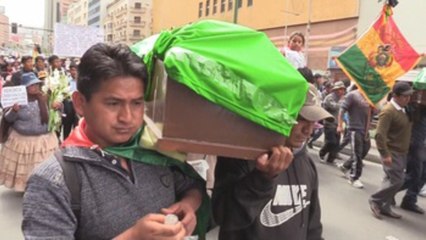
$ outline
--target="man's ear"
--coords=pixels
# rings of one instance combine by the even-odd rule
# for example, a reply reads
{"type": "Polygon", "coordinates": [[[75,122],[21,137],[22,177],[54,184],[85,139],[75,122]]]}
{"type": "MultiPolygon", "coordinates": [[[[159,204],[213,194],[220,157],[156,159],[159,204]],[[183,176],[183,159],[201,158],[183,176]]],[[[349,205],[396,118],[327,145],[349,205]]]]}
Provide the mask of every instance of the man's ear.
{"type": "Polygon", "coordinates": [[[71,97],[72,97],[72,102],[75,110],[78,115],[84,117],[84,112],[83,110],[86,103],[87,102],[85,98],[80,92],[76,91],[74,91],[71,97]]]}

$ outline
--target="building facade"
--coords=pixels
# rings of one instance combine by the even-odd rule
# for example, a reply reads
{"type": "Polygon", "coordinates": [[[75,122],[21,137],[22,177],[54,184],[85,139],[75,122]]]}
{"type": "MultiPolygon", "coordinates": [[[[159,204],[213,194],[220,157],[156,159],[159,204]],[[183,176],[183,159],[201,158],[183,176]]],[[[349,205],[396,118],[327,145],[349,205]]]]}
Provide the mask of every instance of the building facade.
{"type": "Polygon", "coordinates": [[[152,1],[148,0],[116,0],[107,5],[107,12],[104,24],[104,33],[106,42],[114,43],[121,42],[130,45],[141,40],[146,37],[150,36],[152,33],[151,27],[152,17],[151,15],[152,1]]]}
{"type": "Polygon", "coordinates": [[[83,26],[87,26],[88,22],[88,1],[86,0],[77,0],[77,1],[71,4],[68,9],[67,16],[67,23],[70,24],[83,26]]]}
{"type": "Polygon", "coordinates": [[[88,5],[88,21],[87,25],[90,26],[98,27],[103,27],[107,14],[107,7],[111,2],[112,4],[113,0],[89,0],[88,5]]]}
{"type": "Polygon", "coordinates": [[[11,30],[11,25],[10,27],[9,19],[5,14],[5,10],[4,6],[0,6],[0,47],[2,47],[6,45],[8,43],[9,39],[9,34],[11,30]]]}
{"type": "Polygon", "coordinates": [[[100,27],[101,25],[101,1],[99,0],[89,0],[88,3],[88,20],[87,25],[89,26],[100,27]]]}
{"type": "Polygon", "coordinates": [[[67,18],[68,8],[69,10],[70,5],[76,1],[78,0],[60,0],[59,3],[59,16],[60,14],[59,22],[64,23],[66,23],[68,21],[67,18]]]}
{"type": "Polygon", "coordinates": [[[241,24],[266,33],[274,44],[280,48],[287,44],[288,35],[294,31],[301,31],[306,37],[305,51],[309,67],[315,69],[326,70],[329,64],[329,57],[332,47],[344,47],[354,42],[356,38],[357,26],[359,11],[359,0],[324,0],[320,1],[304,0],[191,0],[169,1],[165,0],[153,0],[153,32],[157,33],[163,30],[204,19],[214,19],[241,24]],[[235,4],[238,8],[236,12],[235,4]]]}

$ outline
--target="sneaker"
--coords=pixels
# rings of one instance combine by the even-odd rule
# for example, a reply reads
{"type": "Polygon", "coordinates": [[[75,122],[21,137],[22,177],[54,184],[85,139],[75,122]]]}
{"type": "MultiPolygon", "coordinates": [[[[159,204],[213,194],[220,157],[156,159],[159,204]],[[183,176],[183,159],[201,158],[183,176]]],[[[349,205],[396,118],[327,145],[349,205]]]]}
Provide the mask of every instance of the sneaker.
{"type": "Polygon", "coordinates": [[[343,177],[347,179],[350,179],[350,173],[349,169],[347,169],[345,168],[343,163],[338,163],[340,164],[336,164],[336,165],[343,174],[343,177]]]}
{"type": "Polygon", "coordinates": [[[323,162],[324,161],[325,155],[321,155],[320,151],[318,151],[318,156],[321,162],[323,162]]]}
{"type": "Polygon", "coordinates": [[[426,184],[421,190],[419,193],[419,196],[424,197],[426,197],[426,184]]]}
{"type": "Polygon", "coordinates": [[[350,185],[351,184],[353,187],[357,188],[361,188],[359,189],[363,188],[363,186],[362,182],[358,179],[356,180],[350,180],[348,181],[350,185]]]}

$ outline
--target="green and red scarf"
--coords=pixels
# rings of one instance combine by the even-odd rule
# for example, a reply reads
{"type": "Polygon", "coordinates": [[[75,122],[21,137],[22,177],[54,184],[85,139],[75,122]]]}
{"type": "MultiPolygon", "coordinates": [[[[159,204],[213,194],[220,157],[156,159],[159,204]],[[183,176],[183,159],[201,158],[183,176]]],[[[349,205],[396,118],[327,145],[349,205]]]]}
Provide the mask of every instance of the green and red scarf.
{"type": "MultiPolygon", "coordinates": [[[[161,166],[168,167],[172,166],[177,167],[188,176],[195,179],[204,181],[192,167],[188,164],[163,155],[155,151],[142,148],[139,144],[139,141],[143,132],[144,126],[138,130],[138,131],[129,141],[120,145],[108,147],[101,149],[116,156],[128,159],[132,161],[161,166]]],[[[211,213],[210,209],[210,200],[206,192],[204,192],[202,202],[197,212],[197,225],[194,234],[198,235],[200,240],[204,239],[209,227],[211,213]]],[[[72,146],[75,147],[90,148],[96,145],[87,136],[85,132],[86,122],[84,118],[83,118],[75,129],[71,133],[67,139],[62,143],[62,147],[68,147],[72,146]]]]}

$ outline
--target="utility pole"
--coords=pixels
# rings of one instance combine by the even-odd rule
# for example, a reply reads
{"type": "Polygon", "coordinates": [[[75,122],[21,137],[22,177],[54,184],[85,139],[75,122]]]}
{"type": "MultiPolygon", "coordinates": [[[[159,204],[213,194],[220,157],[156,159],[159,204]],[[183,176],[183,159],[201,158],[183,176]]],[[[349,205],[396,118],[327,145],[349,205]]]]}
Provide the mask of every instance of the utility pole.
{"type": "Polygon", "coordinates": [[[241,0],[235,0],[234,7],[233,23],[236,24],[238,23],[238,11],[239,5],[241,0]]]}
{"type": "Polygon", "coordinates": [[[309,43],[311,28],[311,23],[312,5],[312,0],[307,0],[308,2],[308,18],[306,31],[305,38],[305,53],[306,65],[308,65],[309,47],[309,43]]]}
{"type": "Polygon", "coordinates": [[[289,18],[287,17],[288,15],[299,16],[300,14],[300,13],[287,10],[288,6],[287,1],[288,0],[284,1],[284,9],[281,11],[280,12],[284,13],[284,29],[283,46],[285,46],[288,42],[288,26],[289,18]]]}

